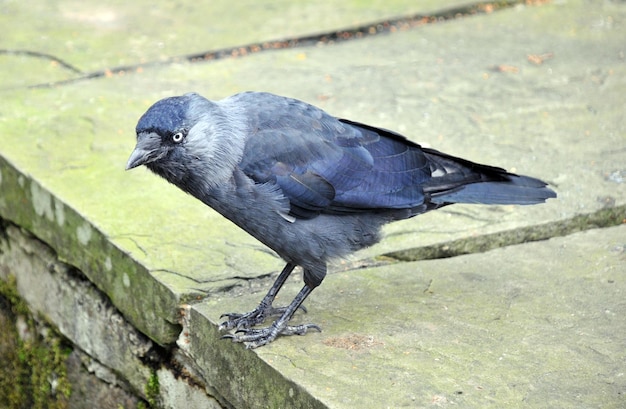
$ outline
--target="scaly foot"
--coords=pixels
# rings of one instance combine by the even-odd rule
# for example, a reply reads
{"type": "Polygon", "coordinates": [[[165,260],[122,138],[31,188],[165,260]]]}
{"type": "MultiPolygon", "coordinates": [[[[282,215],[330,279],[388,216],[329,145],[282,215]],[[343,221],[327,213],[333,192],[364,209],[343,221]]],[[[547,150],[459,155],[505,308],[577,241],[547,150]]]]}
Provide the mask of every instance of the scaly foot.
{"type": "MultiPolygon", "coordinates": [[[[262,324],[268,317],[275,316],[282,316],[288,307],[281,307],[275,308],[271,306],[267,306],[262,303],[257,308],[247,313],[226,313],[221,315],[220,318],[228,317],[227,321],[220,324],[219,330],[226,330],[235,329],[239,330],[244,329],[248,329],[256,325],[262,324]]],[[[307,311],[305,307],[301,306],[299,308],[306,313],[307,311]]]]}
{"type": "Polygon", "coordinates": [[[246,343],[246,348],[250,349],[259,347],[267,344],[271,342],[279,335],[305,335],[309,329],[314,329],[321,332],[321,328],[315,324],[305,324],[293,326],[287,325],[287,322],[280,322],[284,320],[279,319],[268,327],[256,329],[254,328],[246,328],[238,329],[235,334],[227,334],[221,337],[224,339],[231,339],[232,342],[246,343]]]}

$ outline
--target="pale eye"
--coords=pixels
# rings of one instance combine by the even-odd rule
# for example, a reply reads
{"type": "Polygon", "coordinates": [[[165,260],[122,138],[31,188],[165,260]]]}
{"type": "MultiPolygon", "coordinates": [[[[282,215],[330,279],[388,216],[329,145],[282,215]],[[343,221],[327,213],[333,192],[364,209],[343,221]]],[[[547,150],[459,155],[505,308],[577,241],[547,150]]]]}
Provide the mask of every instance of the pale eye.
{"type": "Polygon", "coordinates": [[[173,135],[172,136],[172,141],[175,143],[181,143],[184,138],[184,136],[182,132],[178,132],[173,135]]]}

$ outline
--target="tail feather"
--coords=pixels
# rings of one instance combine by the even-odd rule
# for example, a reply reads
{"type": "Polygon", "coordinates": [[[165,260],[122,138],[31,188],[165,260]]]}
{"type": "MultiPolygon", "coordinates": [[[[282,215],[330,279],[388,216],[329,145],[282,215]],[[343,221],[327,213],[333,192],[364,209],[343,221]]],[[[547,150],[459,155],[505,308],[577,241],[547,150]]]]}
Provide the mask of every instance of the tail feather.
{"type": "Polygon", "coordinates": [[[548,187],[546,183],[536,178],[510,173],[503,169],[496,167],[474,163],[467,160],[451,156],[434,150],[424,149],[430,161],[433,178],[424,187],[424,191],[430,195],[432,203],[439,205],[456,203],[491,204],[508,204],[531,205],[545,202],[548,198],[556,198],[556,193],[548,187]]]}
{"type": "Polygon", "coordinates": [[[495,204],[508,204],[529,205],[541,203],[545,202],[547,199],[556,197],[556,193],[547,187],[545,183],[537,179],[529,177],[511,174],[507,174],[509,180],[503,181],[496,181],[472,183],[463,186],[457,189],[443,193],[431,198],[434,203],[460,203],[495,204]]]}

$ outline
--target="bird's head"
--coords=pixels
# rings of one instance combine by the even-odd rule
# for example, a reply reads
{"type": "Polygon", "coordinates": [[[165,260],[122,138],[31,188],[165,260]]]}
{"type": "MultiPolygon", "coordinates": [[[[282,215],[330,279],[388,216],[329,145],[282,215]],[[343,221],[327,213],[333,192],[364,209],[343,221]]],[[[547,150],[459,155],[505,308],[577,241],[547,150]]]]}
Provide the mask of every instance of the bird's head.
{"type": "Polygon", "coordinates": [[[140,119],[136,127],[137,143],[126,165],[127,170],[143,165],[172,182],[181,178],[184,171],[184,155],[186,140],[190,130],[194,124],[194,118],[189,117],[190,109],[195,94],[186,94],[186,95],[168,98],[156,102],[140,119]]]}
{"type": "Polygon", "coordinates": [[[186,191],[192,193],[198,188],[197,183],[204,185],[202,189],[215,187],[230,176],[235,165],[243,155],[244,133],[237,124],[242,121],[232,121],[221,106],[193,92],[184,95],[162,99],[151,106],[139,120],[136,129],[137,140],[136,145],[126,165],[127,170],[144,165],[157,174],[186,191]]]}

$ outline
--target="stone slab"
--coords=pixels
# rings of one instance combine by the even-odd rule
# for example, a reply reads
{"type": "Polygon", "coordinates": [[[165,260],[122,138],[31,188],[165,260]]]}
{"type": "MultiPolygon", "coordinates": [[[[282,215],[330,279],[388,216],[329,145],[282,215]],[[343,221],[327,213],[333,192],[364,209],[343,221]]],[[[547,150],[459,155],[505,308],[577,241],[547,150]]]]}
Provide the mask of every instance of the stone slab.
{"type": "Polygon", "coordinates": [[[55,2],[8,2],[1,5],[0,24],[3,28],[0,49],[14,51],[6,55],[0,54],[0,64],[4,70],[3,88],[54,82],[79,77],[94,71],[142,63],[166,61],[174,57],[200,53],[207,51],[328,32],[418,13],[426,13],[457,7],[466,3],[458,0],[412,2],[407,0],[314,1],[308,0],[295,2],[284,0],[262,1],[245,0],[236,2],[220,0],[207,3],[160,3],[157,8],[153,3],[137,2],[133,3],[64,0],[55,2]]]}
{"type": "MultiPolygon", "coordinates": [[[[250,352],[219,338],[216,330],[205,321],[215,322],[223,311],[247,311],[256,306],[264,292],[235,296],[227,294],[193,306],[182,346],[201,364],[201,372],[209,382],[242,395],[227,396],[236,406],[265,407],[262,402],[274,402],[271,407],[392,408],[460,407],[467,408],[622,408],[626,402],[626,279],[626,224],[616,227],[591,230],[559,238],[446,259],[397,264],[330,275],[305,303],[309,314],[299,314],[296,321],[318,323],[324,331],[300,337],[280,338],[270,345],[250,352]]],[[[288,302],[303,283],[292,279],[279,301],[288,302]]]]}

